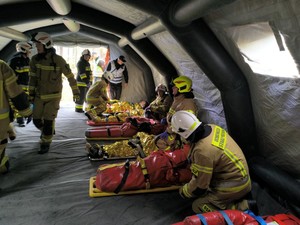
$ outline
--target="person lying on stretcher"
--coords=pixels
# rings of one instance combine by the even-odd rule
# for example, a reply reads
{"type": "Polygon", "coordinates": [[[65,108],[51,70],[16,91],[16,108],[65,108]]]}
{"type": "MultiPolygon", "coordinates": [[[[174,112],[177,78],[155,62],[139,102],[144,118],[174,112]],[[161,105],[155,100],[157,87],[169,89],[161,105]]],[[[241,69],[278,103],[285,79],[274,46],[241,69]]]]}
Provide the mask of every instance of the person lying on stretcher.
{"type": "Polygon", "coordinates": [[[137,134],[139,132],[143,132],[156,135],[162,133],[166,128],[166,124],[161,124],[160,121],[155,121],[152,119],[150,119],[142,117],[128,117],[124,123],[120,125],[111,125],[101,126],[93,128],[90,128],[86,129],[85,134],[86,138],[92,138],[105,139],[109,138],[113,139],[120,138],[130,138],[137,134]]]}
{"type": "Polygon", "coordinates": [[[138,103],[133,103],[122,101],[111,100],[106,102],[106,104],[102,106],[101,110],[97,110],[95,109],[99,109],[92,104],[90,106],[90,110],[85,113],[85,114],[88,118],[90,120],[96,123],[111,122],[125,122],[126,118],[133,116],[143,116],[144,114],[144,109],[150,104],[146,101],[142,101],[138,103]]]}
{"type": "Polygon", "coordinates": [[[150,155],[152,151],[158,150],[155,144],[154,140],[155,136],[144,132],[138,132],[133,138],[128,140],[118,141],[112,144],[104,145],[100,145],[96,143],[91,144],[89,143],[86,144],[86,150],[90,159],[93,160],[97,160],[121,158],[127,158],[136,157],[142,149],[143,153],[140,153],[146,156],[150,155]]]}
{"type": "MultiPolygon", "coordinates": [[[[159,187],[167,187],[177,185],[181,185],[189,180],[192,176],[187,158],[189,150],[189,145],[184,145],[177,149],[164,151],[159,149],[153,151],[147,156],[143,158],[142,157],[145,152],[141,151],[142,147],[137,151],[138,155],[137,159],[134,161],[127,160],[126,162],[111,164],[103,164],[98,168],[95,183],[96,188],[104,192],[112,192],[116,193],[133,190],[148,189],[159,187]]],[[[139,143],[135,142],[131,144],[135,149],[139,143]]]]}

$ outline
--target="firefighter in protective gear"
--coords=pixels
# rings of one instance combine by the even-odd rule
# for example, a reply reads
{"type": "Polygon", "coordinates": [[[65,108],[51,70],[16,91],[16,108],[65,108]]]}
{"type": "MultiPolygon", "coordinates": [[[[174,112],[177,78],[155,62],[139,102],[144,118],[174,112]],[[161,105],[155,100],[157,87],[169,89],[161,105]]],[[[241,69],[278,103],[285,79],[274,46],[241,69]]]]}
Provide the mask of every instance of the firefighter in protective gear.
{"type": "Polygon", "coordinates": [[[55,122],[59,108],[60,101],[62,96],[62,73],[67,78],[73,93],[73,98],[78,98],[79,92],[75,78],[69,66],[64,59],[64,58],[57,54],[53,46],[52,38],[46,32],[39,32],[32,35],[32,40],[36,46],[38,54],[33,56],[30,62],[29,85],[29,96],[34,105],[33,114],[33,124],[41,131],[40,142],[40,147],[39,154],[43,154],[49,151],[50,146],[54,134],[55,122]]]}
{"type": "Polygon", "coordinates": [[[17,78],[13,70],[4,61],[0,60],[0,174],[7,172],[9,164],[8,162],[8,158],[5,154],[5,150],[8,140],[7,141],[8,136],[12,137],[16,135],[10,132],[12,132],[10,125],[11,120],[10,115],[10,107],[9,98],[14,106],[22,116],[27,117],[33,114],[28,101],[28,97],[17,83],[17,78]]]}
{"type": "Polygon", "coordinates": [[[95,82],[90,88],[87,93],[86,97],[86,101],[90,110],[86,111],[85,114],[89,119],[95,122],[96,122],[98,116],[99,116],[105,111],[107,107],[106,107],[109,100],[107,93],[107,87],[110,80],[113,79],[113,74],[109,72],[105,71],[107,72],[104,72],[101,78],[101,80],[95,82]]]}
{"type": "Polygon", "coordinates": [[[83,107],[85,100],[86,94],[89,88],[92,74],[91,67],[89,61],[91,57],[91,54],[89,50],[87,49],[86,49],[82,52],[82,57],[81,55],[80,59],[77,64],[77,72],[78,72],[76,80],[77,80],[77,85],[79,89],[80,93],[79,99],[75,101],[75,112],[84,112],[83,107]]]}
{"type": "Polygon", "coordinates": [[[190,182],[181,187],[179,191],[181,196],[185,198],[195,198],[192,207],[195,213],[207,212],[217,210],[232,209],[245,210],[249,207],[246,199],[242,199],[251,191],[251,182],[247,163],[244,154],[238,145],[226,131],[217,125],[201,123],[195,115],[186,111],[177,111],[172,117],[171,122],[172,130],[188,141],[192,147],[189,153],[189,158],[191,162],[191,169],[193,176],[190,182]]]}
{"type": "MultiPolygon", "coordinates": [[[[179,111],[180,110],[185,110],[190,112],[196,115],[198,114],[198,109],[195,99],[194,101],[194,96],[192,88],[192,80],[189,78],[185,76],[179,76],[172,81],[172,93],[174,97],[173,103],[172,104],[168,112],[165,120],[168,125],[169,125],[165,132],[160,135],[159,134],[160,141],[157,141],[157,143],[161,143],[161,145],[156,147],[159,147],[161,150],[161,146],[166,146],[165,151],[173,147],[171,146],[177,147],[177,143],[173,143],[177,140],[176,134],[174,134],[170,126],[171,119],[175,112],[179,111]],[[166,142],[164,143],[166,144],[162,144],[162,141],[166,142]]],[[[161,121],[164,122],[164,119],[161,121]]]]}
{"type": "Polygon", "coordinates": [[[192,91],[192,80],[189,78],[185,76],[179,76],[172,81],[172,91],[174,98],[174,100],[167,115],[167,122],[169,123],[171,122],[171,118],[175,112],[179,111],[180,110],[187,110],[195,114],[196,116],[198,113],[198,108],[194,99],[194,95],[192,91]]]}
{"type": "MultiPolygon", "coordinates": [[[[17,43],[16,46],[17,53],[13,55],[13,56],[8,63],[10,66],[14,71],[18,79],[17,78],[17,83],[21,86],[24,92],[28,94],[28,90],[29,72],[29,63],[30,59],[29,58],[29,54],[31,53],[32,45],[27,42],[24,41],[17,43]]],[[[18,114],[17,110],[15,113],[16,120],[19,125],[19,127],[23,127],[25,126],[24,117],[18,114]]]]}
{"type": "Polygon", "coordinates": [[[155,92],[156,90],[156,96],[157,96],[155,100],[151,102],[149,106],[145,109],[145,117],[154,119],[159,121],[164,118],[165,118],[171,106],[173,101],[167,90],[167,88],[164,84],[160,84],[156,87],[155,92]]]}

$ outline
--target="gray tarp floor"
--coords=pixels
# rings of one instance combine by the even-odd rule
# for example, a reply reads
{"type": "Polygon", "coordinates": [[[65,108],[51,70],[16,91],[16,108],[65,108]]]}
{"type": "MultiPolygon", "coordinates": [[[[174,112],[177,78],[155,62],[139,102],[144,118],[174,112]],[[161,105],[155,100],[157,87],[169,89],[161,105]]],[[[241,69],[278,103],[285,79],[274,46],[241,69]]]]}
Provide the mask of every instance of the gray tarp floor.
{"type": "MultiPolygon", "coordinates": [[[[191,200],[185,200],[180,197],[177,191],[147,194],[93,198],[89,197],[89,178],[95,176],[98,166],[107,162],[92,162],[88,159],[85,149],[86,141],[84,135],[85,130],[89,127],[86,123],[86,118],[83,114],[74,112],[74,105],[70,103],[61,107],[56,122],[56,133],[49,153],[42,155],[37,154],[39,147],[39,139],[40,133],[31,122],[24,129],[16,126],[17,134],[17,139],[7,145],[7,154],[10,158],[11,169],[9,173],[0,177],[0,225],[98,225],[117,225],[172,224],[183,220],[186,216],[194,215],[191,209],[191,200]]],[[[265,196],[260,193],[262,205],[262,215],[282,212],[282,209],[277,207],[273,211],[270,206],[275,204],[265,204],[265,196]]]]}
{"type": "Polygon", "coordinates": [[[10,173],[0,176],[0,225],[69,225],[94,225],[99,224],[103,225],[118,224],[170,224],[181,221],[185,216],[193,214],[191,210],[189,201],[181,199],[177,191],[173,191],[161,193],[146,194],[93,198],[89,197],[89,178],[95,175],[99,165],[106,162],[91,162],[87,157],[85,149],[86,141],[84,135],[85,130],[89,127],[86,123],[86,118],[83,114],[74,112],[74,104],[68,104],[60,108],[56,124],[56,133],[49,153],[42,155],[37,154],[39,147],[39,139],[40,133],[31,122],[24,129],[16,126],[17,139],[7,145],[7,154],[10,158],[10,173]]]}

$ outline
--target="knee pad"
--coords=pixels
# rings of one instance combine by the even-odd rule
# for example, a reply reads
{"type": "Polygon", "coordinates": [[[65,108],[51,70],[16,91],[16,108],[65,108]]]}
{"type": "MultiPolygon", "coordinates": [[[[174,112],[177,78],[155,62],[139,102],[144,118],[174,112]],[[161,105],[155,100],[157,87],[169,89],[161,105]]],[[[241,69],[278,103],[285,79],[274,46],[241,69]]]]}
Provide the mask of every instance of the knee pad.
{"type": "Polygon", "coordinates": [[[41,119],[33,119],[33,123],[37,129],[42,129],[42,128],[44,125],[41,119]]]}
{"type": "Polygon", "coordinates": [[[46,135],[52,135],[53,133],[53,120],[44,120],[43,134],[46,135]]]}

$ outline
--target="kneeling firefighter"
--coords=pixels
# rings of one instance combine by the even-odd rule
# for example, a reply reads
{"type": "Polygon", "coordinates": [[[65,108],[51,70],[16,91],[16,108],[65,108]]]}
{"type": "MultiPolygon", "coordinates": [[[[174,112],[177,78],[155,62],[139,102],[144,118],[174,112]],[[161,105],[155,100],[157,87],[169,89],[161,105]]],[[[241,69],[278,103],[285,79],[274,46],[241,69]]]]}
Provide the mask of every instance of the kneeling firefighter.
{"type": "Polygon", "coordinates": [[[101,79],[93,84],[88,91],[86,97],[86,101],[88,105],[87,108],[91,109],[87,111],[86,110],[85,114],[89,119],[95,122],[97,122],[97,118],[105,111],[107,107],[107,103],[109,102],[109,98],[107,94],[107,87],[110,80],[113,79],[113,74],[107,71],[102,75],[101,79]]]}
{"type": "Polygon", "coordinates": [[[188,141],[193,146],[188,154],[191,161],[191,169],[193,176],[191,180],[180,189],[180,195],[184,198],[196,198],[192,205],[193,211],[197,213],[228,209],[232,209],[245,210],[249,208],[248,201],[244,198],[251,190],[251,182],[247,163],[244,154],[238,145],[226,131],[217,125],[209,124],[205,124],[199,121],[197,117],[192,113],[185,111],[177,111],[172,117],[171,122],[172,130],[188,141]]]}

